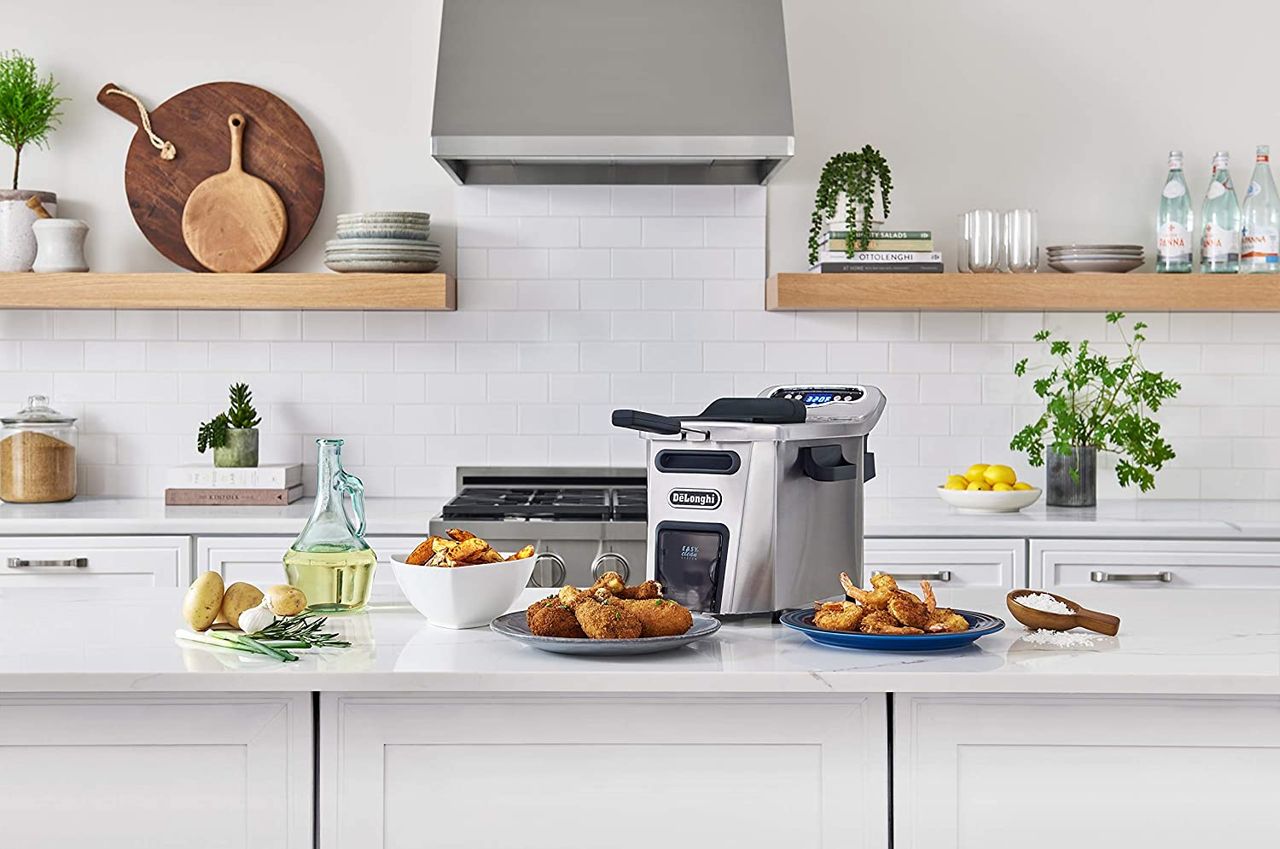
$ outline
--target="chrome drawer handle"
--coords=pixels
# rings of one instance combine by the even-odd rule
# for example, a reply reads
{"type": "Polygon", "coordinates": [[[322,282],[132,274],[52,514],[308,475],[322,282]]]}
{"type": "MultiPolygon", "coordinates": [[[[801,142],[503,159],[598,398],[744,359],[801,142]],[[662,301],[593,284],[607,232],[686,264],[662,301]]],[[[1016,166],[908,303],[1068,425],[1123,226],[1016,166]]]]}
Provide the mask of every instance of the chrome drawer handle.
{"type": "Polygon", "coordinates": [[[615,560],[618,566],[617,571],[624,584],[630,579],[630,569],[629,562],[626,557],[616,552],[603,552],[594,559],[591,565],[591,575],[598,580],[607,571],[602,568],[607,561],[615,560]]]}
{"type": "Polygon", "coordinates": [[[1152,573],[1112,573],[1101,571],[1092,571],[1090,575],[1090,581],[1103,583],[1110,582],[1139,582],[1170,583],[1173,579],[1173,572],[1163,571],[1152,573]]]}
{"type": "Polygon", "coordinates": [[[940,570],[932,573],[879,572],[873,574],[886,574],[892,577],[896,580],[911,581],[922,581],[924,580],[942,582],[951,582],[953,573],[949,570],[940,570]]]}
{"type": "Polygon", "coordinates": [[[558,587],[563,585],[567,577],[567,567],[564,561],[559,555],[552,552],[543,552],[536,555],[534,574],[532,578],[532,587],[558,587]],[[545,559],[551,561],[553,567],[552,572],[553,579],[549,585],[540,584],[537,575],[538,565],[545,559]],[[555,576],[558,569],[559,577],[555,576]]]}
{"type": "Polygon", "coordinates": [[[44,560],[9,557],[7,561],[7,568],[26,568],[30,567],[37,568],[54,567],[77,568],[87,568],[89,564],[88,558],[80,557],[57,560],[44,560]]]}

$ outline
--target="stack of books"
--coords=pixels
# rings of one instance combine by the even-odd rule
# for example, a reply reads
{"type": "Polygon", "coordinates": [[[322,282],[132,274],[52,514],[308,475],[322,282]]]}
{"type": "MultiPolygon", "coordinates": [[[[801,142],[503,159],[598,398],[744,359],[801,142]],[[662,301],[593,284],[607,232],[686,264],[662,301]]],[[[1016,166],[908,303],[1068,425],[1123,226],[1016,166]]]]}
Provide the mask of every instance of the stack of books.
{"type": "Polygon", "coordinates": [[[866,250],[847,253],[849,244],[857,245],[857,234],[846,232],[844,222],[830,222],[820,238],[818,262],[810,268],[810,272],[825,273],[942,273],[944,269],[941,253],[934,250],[932,232],[928,230],[892,230],[879,227],[874,228],[866,250]]]}
{"type": "Polygon", "coordinates": [[[218,468],[202,465],[181,466],[169,470],[165,492],[165,504],[170,506],[211,505],[243,506],[248,505],[283,505],[292,503],[302,497],[302,467],[298,464],[285,465],[265,465],[253,468],[218,468]]]}

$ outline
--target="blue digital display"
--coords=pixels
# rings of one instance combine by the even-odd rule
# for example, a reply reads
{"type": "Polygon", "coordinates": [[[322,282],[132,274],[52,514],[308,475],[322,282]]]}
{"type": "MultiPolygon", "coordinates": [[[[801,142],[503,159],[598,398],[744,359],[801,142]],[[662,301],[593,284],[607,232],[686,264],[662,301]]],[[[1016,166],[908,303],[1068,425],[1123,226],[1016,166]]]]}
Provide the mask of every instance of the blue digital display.
{"type": "Polygon", "coordinates": [[[820,404],[832,402],[834,395],[830,393],[823,394],[812,393],[804,395],[803,402],[806,405],[820,404]]]}

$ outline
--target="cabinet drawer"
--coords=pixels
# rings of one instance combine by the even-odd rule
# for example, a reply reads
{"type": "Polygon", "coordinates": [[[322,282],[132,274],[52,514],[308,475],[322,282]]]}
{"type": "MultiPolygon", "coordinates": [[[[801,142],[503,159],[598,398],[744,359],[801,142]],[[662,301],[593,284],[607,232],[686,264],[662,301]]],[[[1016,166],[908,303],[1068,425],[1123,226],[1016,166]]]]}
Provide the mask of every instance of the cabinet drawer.
{"type": "Polygon", "coordinates": [[[1031,586],[1053,590],[1085,587],[1143,589],[1158,591],[1182,588],[1280,588],[1280,542],[1113,540],[1032,540],[1031,545],[1031,586]]]}
{"type": "Polygon", "coordinates": [[[176,587],[186,585],[190,581],[191,564],[190,541],[189,537],[112,537],[69,536],[65,537],[0,537],[0,586],[73,587],[98,586],[122,587],[133,586],[176,587]]]}
{"type": "Polygon", "coordinates": [[[865,541],[864,559],[866,579],[876,572],[884,572],[910,584],[923,579],[930,580],[938,588],[990,588],[1013,589],[1023,586],[1025,571],[1025,545],[1021,539],[902,539],[872,538],[865,541]]]}
{"type": "MultiPolygon", "coordinates": [[[[295,538],[291,536],[269,536],[263,537],[198,538],[196,549],[197,571],[218,571],[226,582],[245,581],[262,587],[285,582],[282,557],[295,538]]],[[[423,540],[419,537],[370,536],[366,539],[377,555],[379,565],[374,574],[374,587],[397,587],[389,562],[390,555],[408,553],[423,540]]]]}

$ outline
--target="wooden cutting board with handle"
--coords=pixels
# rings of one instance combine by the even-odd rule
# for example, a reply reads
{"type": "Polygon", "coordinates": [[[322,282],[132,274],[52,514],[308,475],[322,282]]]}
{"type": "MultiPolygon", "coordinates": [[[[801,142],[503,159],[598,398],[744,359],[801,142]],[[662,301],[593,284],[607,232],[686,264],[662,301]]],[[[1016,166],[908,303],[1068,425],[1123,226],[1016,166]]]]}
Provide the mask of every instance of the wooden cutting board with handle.
{"type": "Polygon", "coordinates": [[[279,97],[259,87],[237,82],[212,82],[186,89],[148,111],[153,133],[173,145],[177,155],[165,160],[142,128],[138,106],[127,97],[113,92],[121,89],[111,82],[98,93],[98,102],[137,126],[125,161],[125,189],[132,215],[148,241],[165,257],[180,266],[195,271],[206,270],[188,248],[183,233],[183,213],[190,193],[203,181],[228,169],[228,116],[237,112],[245,117],[242,170],[267,182],[277,193],[285,208],[287,224],[283,245],[267,267],[288,258],[306,238],[318,218],[324,195],[325,180],[323,160],[313,134],[299,115],[279,97]]]}
{"type": "Polygon", "coordinates": [[[207,178],[194,188],[184,206],[182,225],[183,237],[193,256],[205,267],[214,272],[255,272],[268,265],[284,244],[288,219],[281,199],[269,183],[243,170],[243,141],[246,119],[241,113],[234,113],[226,120],[230,131],[230,158],[227,170],[207,178]]]}

